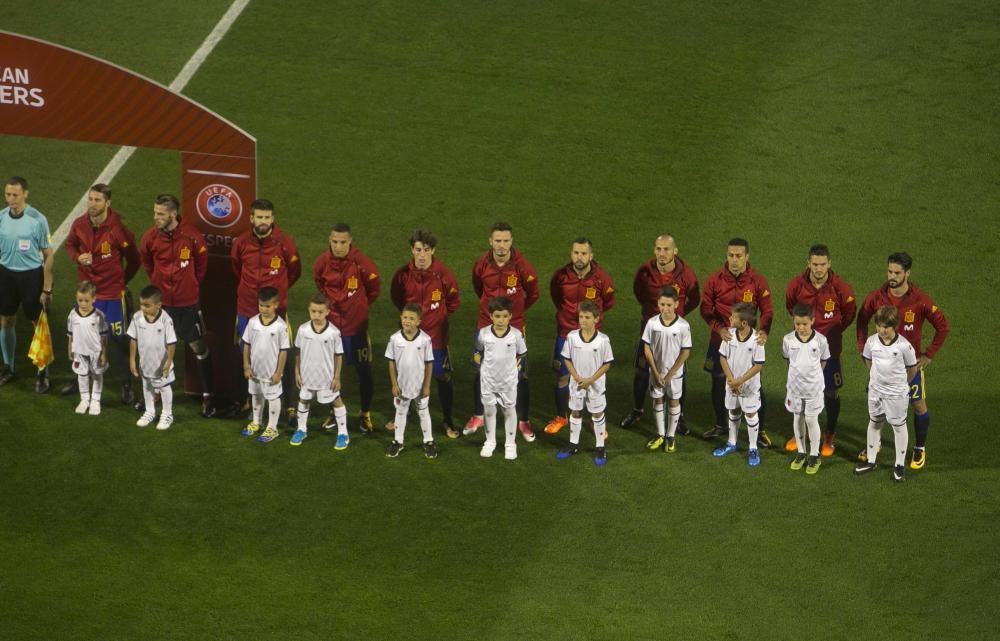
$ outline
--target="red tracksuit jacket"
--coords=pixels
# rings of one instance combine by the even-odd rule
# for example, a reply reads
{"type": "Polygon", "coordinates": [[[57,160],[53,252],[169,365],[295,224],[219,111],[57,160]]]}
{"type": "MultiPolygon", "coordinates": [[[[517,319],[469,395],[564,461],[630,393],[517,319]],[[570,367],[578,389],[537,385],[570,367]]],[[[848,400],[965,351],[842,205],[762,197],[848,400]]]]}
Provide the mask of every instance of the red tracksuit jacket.
{"type": "Polygon", "coordinates": [[[497,265],[490,250],[475,263],[472,273],[473,288],[480,300],[479,329],[492,323],[488,310],[488,301],[495,296],[503,296],[513,299],[513,309],[511,325],[524,332],[525,312],[539,299],[538,274],[534,267],[515,249],[511,248],[511,258],[502,266],[497,265]]]}
{"type": "Polygon", "coordinates": [[[605,312],[615,305],[615,288],[610,276],[596,261],[592,261],[590,270],[582,279],[578,276],[570,262],[554,273],[550,282],[550,295],[556,308],[557,331],[560,337],[566,337],[570,331],[579,328],[578,313],[578,304],[585,300],[591,300],[597,304],[602,313],[597,325],[599,330],[605,312]]]}
{"type": "Polygon", "coordinates": [[[76,264],[80,283],[85,280],[94,283],[97,289],[97,300],[111,300],[120,298],[127,284],[140,268],[141,260],[133,232],[124,226],[118,213],[110,208],[106,220],[96,228],[92,226],[89,216],[85,214],[75,220],[64,244],[67,254],[76,264]],[[76,261],[82,253],[92,253],[92,265],[81,265],[76,261]]]}
{"type": "Polygon", "coordinates": [[[424,331],[431,337],[433,350],[447,347],[449,336],[448,316],[459,308],[460,299],[458,284],[454,274],[439,260],[434,259],[428,268],[423,270],[417,269],[412,261],[401,267],[395,273],[391,282],[390,293],[393,304],[400,310],[407,303],[420,304],[422,311],[420,329],[424,331]]]}
{"type": "Polygon", "coordinates": [[[237,293],[237,313],[243,316],[252,317],[258,313],[258,291],[264,287],[275,287],[279,293],[279,314],[284,314],[287,310],[288,291],[301,275],[301,261],[294,241],[275,225],[269,235],[264,238],[258,238],[251,229],[238,236],[232,245],[231,258],[234,272],[238,280],[237,293]]]}
{"type": "Polygon", "coordinates": [[[208,253],[202,233],[192,226],[181,222],[172,232],[164,232],[154,228],[146,232],[142,239],[140,249],[143,266],[152,284],[161,289],[163,305],[169,307],[185,307],[199,304],[200,283],[204,278],[207,271],[208,253]]]}
{"type": "Polygon", "coordinates": [[[329,319],[342,333],[345,337],[358,335],[367,332],[369,307],[380,295],[380,278],[374,263],[353,245],[344,258],[336,258],[329,249],[317,258],[313,267],[313,277],[318,289],[330,299],[332,305],[329,319]]]}
{"type": "Polygon", "coordinates": [[[786,289],[786,307],[790,314],[796,304],[804,303],[812,307],[814,315],[814,329],[828,339],[831,357],[839,358],[842,351],[843,333],[854,320],[857,310],[856,302],[851,286],[831,270],[827,282],[818,289],[814,287],[810,279],[810,272],[808,269],[790,281],[786,289]]]}
{"type": "Polygon", "coordinates": [[[717,348],[722,342],[717,332],[722,328],[729,327],[729,317],[735,304],[741,302],[747,302],[756,305],[758,309],[757,327],[769,333],[773,315],[772,300],[767,280],[748,264],[746,270],[738,276],[734,276],[729,270],[727,265],[723,265],[722,269],[709,276],[703,290],[700,313],[712,330],[710,344],[717,348]]]}

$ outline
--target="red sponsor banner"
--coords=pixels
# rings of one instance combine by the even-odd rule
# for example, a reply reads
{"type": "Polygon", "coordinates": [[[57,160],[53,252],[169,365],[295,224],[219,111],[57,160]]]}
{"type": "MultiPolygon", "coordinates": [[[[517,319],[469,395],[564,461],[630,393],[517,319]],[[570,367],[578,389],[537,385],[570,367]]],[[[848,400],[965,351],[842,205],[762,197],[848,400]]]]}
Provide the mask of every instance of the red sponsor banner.
{"type": "MultiPolygon", "coordinates": [[[[232,397],[240,377],[239,364],[231,357],[235,320],[235,281],[229,261],[229,249],[234,238],[249,227],[247,208],[256,194],[256,140],[240,128],[201,105],[149,79],[114,64],[62,46],[0,30],[0,134],[177,150],[182,154],[182,216],[203,231],[210,250],[209,272],[201,285],[202,305],[215,358],[214,391],[232,397]]],[[[186,390],[199,393],[197,374],[186,376],[186,390]]]]}

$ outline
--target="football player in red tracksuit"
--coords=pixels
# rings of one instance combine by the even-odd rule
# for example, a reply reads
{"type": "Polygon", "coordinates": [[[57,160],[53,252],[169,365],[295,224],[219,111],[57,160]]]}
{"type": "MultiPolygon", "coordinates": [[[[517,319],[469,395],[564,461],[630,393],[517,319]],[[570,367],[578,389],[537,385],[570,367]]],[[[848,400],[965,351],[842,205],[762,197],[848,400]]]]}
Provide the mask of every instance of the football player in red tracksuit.
{"type": "MultiPolygon", "coordinates": [[[[231,261],[237,280],[237,337],[241,337],[250,318],[258,313],[258,292],[265,287],[274,287],[278,292],[279,299],[277,314],[287,321],[288,291],[301,276],[301,262],[295,242],[274,223],[274,204],[267,199],[256,199],[250,206],[250,219],[252,227],[234,240],[231,250],[231,261]]],[[[297,426],[295,415],[297,403],[294,381],[294,359],[288,358],[283,377],[283,390],[285,395],[288,421],[293,426],[297,426]]],[[[240,383],[235,389],[245,392],[247,388],[241,370],[240,383]]],[[[242,364],[242,347],[239,356],[242,364]]]]}
{"type": "Polygon", "coordinates": [[[460,434],[455,428],[452,414],[454,390],[451,374],[452,369],[448,347],[449,333],[448,317],[457,310],[460,302],[459,287],[453,272],[440,261],[434,258],[438,240],[434,234],[426,230],[417,230],[408,238],[413,259],[396,271],[391,282],[390,293],[393,304],[401,311],[404,305],[411,303],[420,305],[422,313],[420,328],[431,337],[434,360],[432,370],[437,386],[446,432],[449,438],[457,438],[460,434]]]}
{"type": "MultiPolygon", "coordinates": [[[[353,365],[359,374],[361,411],[360,418],[360,429],[364,432],[371,432],[373,428],[370,411],[374,390],[374,383],[371,367],[372,357],[371,342],[367,331],[369,307],[379,297],[381,281],[375,264],[352,244],[351,227],[344,223],[334,224],[329,236],[329,249],[318,257],[313,266],[313,276],[317,287],[331,302],[329,321],[341,331],[344,350],[345,365],[353,365]]],[[[324,424],[324,429],[336,424],[332,412],[324,424]]]]}
{"type": "Polygon", "coordinates": [[[569,372],[561,355],[563,345],[569,332],[579,328],[578,307],[583,300],[590,300],[597,304],[599,311],[596,328],[600,329],[605,313],[613,307],[615,302],[615,288],[611,277],[593,258],[593,247],[590,238],[580,237],[573,241],[569,262],[554,273],[550,282],[550,295],[556,308],[557,333],[554,347],[552,365],[557,381],[555,393],[556,416],[544,427],[547,434],[556,434],[568,423],[569,401],[569,372]]]}
{"type": "MultiPolygon", "coordinates": [[[[640,335],[650,318],[659,314],[658,301],[662,287],[671,286],[677,293],[677,314],[684,317],[698,307],[700,300],[700,288],[696,274],[678,255],[675,239],[667,233],[656,238],[654,245],[654,258],[644,263],[636,272],[633,283],[633,292],[641,307],[642,320],[640,326],[640,335]]],[[[650,379],[649,367],[645,359],[643,344],[640,339],[636,353],[633,386],[634,399],[632,411],[620,423],[622,427],[632,427],[642,418],[645,401],[648,396],[650,379]]],[[[677,434],[683,435],[689,432],[682,413],[677,428],[677,434]]],[[[682,412],[684,402],[683,395],[681,401],[682,412]]]]}
{"type": "MultiPolygon", "coordinates": [[[[729,320],[734,305],[741,302],[754,304],[760,312],[757,330],[758,343],[765,344],[770,329],[773,315],[771,293],[766,279],[749,265],[749,243],[743,238],[733,238],[727,245],[727,258],[723,268],[709,276],[703,289],[700,312],[712,331],[704,368],[712,374],[712,398],[715,415],[715,425],[703,435],[706,439],[728,434],[728,413],[725,407],[725,389],[726,381],[719,359],[719,348],[724,336],[727,341],[731,331],[729,320]]],[[[758,443],[762,447],[770,447],[771,442],[764,429],[765,399],[762,385],[758,443]]]]}
{"type": "MultiPolygon", "coordinates": [[[[797,303],[812,306],[814,318],[813,330],[825,336],[829,344],[830,356],[824,367],[825,388],[824,393],[824,404],[827,417],[826,430],[820,450],[821,457],[831,457],[835,450],[835,433],[841,405],[839,391],[843,383],[842,365],[840,359],[843,341],[843,333],[854,320],[856,313],[856,301],[851,286],[832,270],[829,249],[826,245],[816,244],[809,249],[806,270],[791,280],[786,289],[786,307],[790,315],[797,303]]],[[[785,450],[794,452],[797,448],[794,436],[785,443],[785,450]]]]}
{"type": "MultiPolygon", "coordinates": [[[[497,222],[492,226],[489,239],[490,249],[475,264],[472,271],[473,288],[480,301],[480,311],[477,323],[477,330],[492,324],[487,304],[493,297],[500,296],[510,298],[513,303],[511,325],[524,333],[525,313],[539,298],[538,277],[537,271],[512,245],[512,226],[505,222],[497,222]]],[[[517,401],[518,427],[525,439],[530,442],[535,439],[528,417],[530,394],[525,363],[519,362],[520,377],[517,388],[517,401]]],[[[462,434],[470,435],[484,424],[480,379],[478,371],[474,380],[474,393],[475,413],[466,424],[462,434]]]]}
{"type": "Polygon", "coordinates": [[[866,297],[858,314],[857,331],[859,350],[862,350],[869,334],[869,321],[879,307],[889,305],[898,309],[900,321],[896,331],[910,342],[918,356],[918,371],[910,383],[910,401],[914,409],[915,444],[910,463],[910,469],[921,469],[926,463],[926,442],[929,430],[930,416],[926,403],[925,370],[942,346],[949,332],[949,326],[945,316],[927,294],[910,281],[912,257],[904,251],[888,256],[887,282],[866,297]],[[930,322],[935,332],[933,340],[926,350],[922,350],[922,327],[925,320],[930,322]]]}
{"type": "Polygon", "coordinates": [[[143,236],[140,246],[140,254],[144,268],[152,284],[160,289],[163,308],[173,320],[177,337],[188,345],[194,353],[202,382],[203,396],[202,415],[207,418],[215,415],[216,410],[212,401],[213,384],[210,351],[203,338],[205,330],[199,304],[200,296],[200,284],[207,272],[208,252],[203,235],[199,230],[181,221],[179,201],[174,195],[162,194],[156,197],[153,209],[154,227],[143,236]]]}
{"type": "MultiPolygon", "coordinates": [[[[95,307],[102,311],[109,325],[111,343],[115,346],[122,381],[121,398],[122,404],[132,404],[134,400],[131,384],[128,340],[126,332],[131,310],[127,309],[126,296],[126,285],[140,269],[141,261],[133,232],[124,225],[118,213],[111,208],[111,190],[108,185],[99,183],[90,188],[87,198],[87,212],[74,220],[64,245],[67,254],[77,266],[78,282],[91,281],[97,288],[95,307]]],[[[77,392],[78,383],[74,380],[61,390],[64,395],[77,392]]]]}

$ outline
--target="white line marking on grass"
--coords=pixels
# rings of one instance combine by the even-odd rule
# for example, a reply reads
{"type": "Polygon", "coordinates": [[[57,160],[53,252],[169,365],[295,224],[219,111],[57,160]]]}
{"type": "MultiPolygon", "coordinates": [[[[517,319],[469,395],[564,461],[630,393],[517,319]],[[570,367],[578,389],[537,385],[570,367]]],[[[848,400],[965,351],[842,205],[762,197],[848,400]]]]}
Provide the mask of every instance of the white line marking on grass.
{"type": "MultiPolygon", "coordinates": [[[[170,90],[180,93],[221,40],[251,0],[234,0],[226,12],[169,86],[170,90]]],[[[92,184],[103,183],[110,183],[135,151],[136,147],[122,146],[92,184]]],[[[50,245],[57,252],[67,237],[73,221],[85,208],[87,203],[88,189],[53,234],[50,245]]]]}
{"type": "Polygon", "coordinates": [[[201,175],[216,176],[236,178],[247,179],[251,178],[251,176],[247,174],[234,173],[203,170],[187,169],[186,173],[201,175]]]}

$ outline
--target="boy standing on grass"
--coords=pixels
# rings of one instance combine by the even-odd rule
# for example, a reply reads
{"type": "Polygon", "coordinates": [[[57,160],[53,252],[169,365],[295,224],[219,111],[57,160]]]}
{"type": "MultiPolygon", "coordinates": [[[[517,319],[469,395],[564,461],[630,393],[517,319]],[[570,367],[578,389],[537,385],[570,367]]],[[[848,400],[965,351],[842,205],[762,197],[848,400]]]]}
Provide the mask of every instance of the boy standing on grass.
{"type": "Polygon", "coordinates": [[[487,307],[492,323],[478,331],[475,347],[480,363],[481,397],[484,408],[485,430],[485,442],[479,455],[487,458],[492,456],[496,447],[496,421],[498,404],[503,408],[505,424],[505,459],[512,460],[517,458],[516,434],[517,430],[516,404],[518,391],[519,362],[528,351],[522,333],[510,324],[514,305],[510,298],[499,296],[491,298],[487,307]]]}
{"type": "Polygon", "coordinates": [[[659,314],[647,320],[642,336],[643,354],[649,370],[650,378],[649,393],[654,405],[654,417],[657,435],[647,443],[647,448],[654,451],[662,447],[666,453],[676,452],[675,436],[681,413],[681,402],[686,365],[692,346],[690,324],[677,313],[679,298],[677,291],[671,284],[661,288],[657,302],[659,314]],[[669,418],[665,417],[665,400],[669,400],[669,418]]]}
{"type": "Polygon", "coordinates": [[[582,410],[586,409],[591,415],[596,442],[594,463],[602,467],[606,462],[605,438],[606,414],[606,374],[613,360],[609,337],[596,329],[601,310],[597,303],[590,300],[584,300],[579,305],[577,314],[579,329],[570,331],[562,346],[560,354],[570,375],[568,407],[570,411],[570,443],[557,453],[557,459],[564,460],[578,452],[582,425],[582,410]]]}
{"type": "Polygon", "coordinates": [[[725,406],[728,411],[728,423],[729,435],[727,444],[712,451],[715,457],[723,457],[735,452],[741,416],[746,420],[749,440],[748,465],[755,467],[761,464],[758,448],[759,411],[761,407],[761,386],[760,375],[765,359],[764,345],[758,342],[754,326],[756,319],[756,308],[753,304],[741,302],[733,306],[729,321],[733,330],[728,341],[722,342],[719,347],[720,363],[726,382],[725,406]]]}
{"type": "Polygon", "coordinates": [[[823,335],[813,329],[814,315],[813,306],[805,303],[800,303],[793,306],[792,313],[794,330],[783,338],[782,348],[783,356],[788,361],[788,371],[786,387],[786,408],[793,416],[793,432],[797,453],[789,468],[794,471],[800,470],[805,465],[807,474],[815,474],[821,465],[819,415],[824,411],[824,391],[825,385],[824,370],[831,356],[828,340],[823,335]],[[808,432],[809,454],[807,459],[806,452],[806,431],[808,432]]]}
{"type": "Polygon", "coordinates": [[[394,458],[403,450],[406,422],[410,404],[415,401],[421,427],[425,457],[431,459],[437,458],[438,451],[433,439],[431,419],[428,407],[434,360],[434,352],[430,336],[420,329],[421,315],[421,305],[409,302],[403,306],[400,317],[401,329],[393,334],[388,341],[385,354],[388,364],[389,377],[395,408],[394,428],[395,432],[394,439],[387,447],[386,456],[394,458]]]}
{"type": "Polygon", "coordinates": [[[873,318],[877,333],[866,340],[863,351],[863,357],[869,372],[868,399],[869,420],[867,434],[866,460],[858,463],[855,469],[856,475],[864,474],[876,468],[876,459],[881,443],[881,429],[887,421],[893,430],[896,451],[892,477],[895,482],[905,481],[904,467],[908,444],[907,421],[909,382],[913,380],[918,368],[916,352],[910,342],[895,331],[899,321],[899,314],[895,307],[887,305],[878,309],[873,318]]]}
{"type": "Polygon", "coordinates": [[[338,432],[335,449],[342,450],[348,446],[349,440],[347,429],[347,410],[340,393],[344,350],[340,331],[328,319],[330,311],[329,301],[323,293],[317,293],[310,299],[308,307],[309,320],[297,329],[294,346],[298,349],[295,360],[295,380],[299,390],[299,400],[297,410],[297,428],[290,440],[290,446],[299,446],[307,438],[307,424],[311,400],[315,397],[320,404],[332,404],[332,412],[338,432]]]}
{"type": "Polygon", "coordinates": [[[76,296],[76,307],[70,311],[67,321],[68,353],[73,371],[77,374],[79,391],[81,400],[74,411],[78,414],[100,415],[101,411],[101,398],[103,387],[103,374],[108,369],[107,344],[109,329],[104,314],[95,307],[96,286],[87,280],[78,285],[76,296]]]}
{"type": "Polygon", "coordinates": [[[279,302],[279,291],[273,287],[263,287],[258,294],[258,313],[249,320],[242,336],[244,375],[247,380],[253,415],[252,420],[241,432],[244,437],[252,437],[260,429],[264,402],[267,401],[269,411],[267,426],[257,439],[261,443],[269,443],[278,436],[277,425],[281,408],[282,376],[290,347],[288,326],[277,313],[279,302]]]}
{"type": "Polygon", "coordinates": [[[175,380],[173,364],[177,340],[171,315],[164,313],[162,306],[161,293],[158,287],[151,285],[140,291],[140,311],[135,313],[126,333],[130,339],[130,367],[132,375],[141,379],[144,399],[144,412],[136,422],[137,426],[144,427],[152,423],[156,416],[155,404],[157,393],[161,401],[161,413],[156,429],[165,431],[173,424],[171,383],[175,380]]]}

